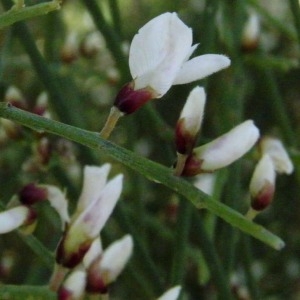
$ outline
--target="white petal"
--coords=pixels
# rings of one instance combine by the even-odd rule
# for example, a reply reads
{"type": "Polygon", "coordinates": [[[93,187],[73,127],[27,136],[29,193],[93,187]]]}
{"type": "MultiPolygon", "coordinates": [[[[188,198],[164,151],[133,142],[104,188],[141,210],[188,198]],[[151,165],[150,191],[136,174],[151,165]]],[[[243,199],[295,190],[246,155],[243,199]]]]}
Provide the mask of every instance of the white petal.
{"type": "Polygon", "coordinates": [[[108,283],[112,282],[117,278],[124,268],[128,261],[132,253],[133,249],[133,240],[130,234],[126,236],[110,245],[104,252],[101,261],[100,266],[101,272],[105,273],[108,278],[108,283]]]}
{"type": "Polygon", "coordinates": [[[211,171],[227,166],[233,162],[238,159],[251,149],[259,138],[259,132],[258,128],[254,125],[252,120],[248,120],[237,126],[231,130],[227,133],[223,135],[209,143],[195,149],[194,152],[198,159],[203,160],[201,167],[202,170],[207,171],[211,171]]]}
{"type": "Polygon", "coordinates": [[[84,168],[83,185],[81,194],[78,201],[76,214],[84,210],[89,204],[97,199],[106,183],[107,179],[111,166],[110,164],[105,164],[101,167],[93,166],[85,166],[84,168]]]}
{"type": "Polygon", "coordinates": [[[190,93],[181,113],[179,119],[184,119],[184,124],[183,122],[184,130],[186,131],[193,135],[196,135],[200,129],[200,128],[202,121],[204,112],[204,108],[206,100],[206,96],[205,93],[204,88],[199,87],[195,87],[190,93]]]}
{"type": "Polygon", "coordinates": [[[181,286],[176,286],[172,288],[165,292],[162,296],[157,299],[158,300],[177,300],[179,296],[181,290],[181,286]]]}
{"type": "Polygon", "coordinates": [[[130,53],[130,69],[135,82],[135,89],[137,90],[149,86],[158,93],[160,97],[165,94],[172,85],[175,78],[182,64],[194,48],[191,50],[192,40],[192,31],[179,19],[175,13],[170,14],[168,13],[158,17],[150,22],[154,21],[155,26],[147,26],[147,32],[150,36],[143,35],[139,36],[137,35],[132,44],[132,50],[130,53]],[[152,46],[148,46],[150,42],[152,46]],[[140,49],[136,50],[137,46],[140,49]],[[161,17],[163,21],[162,23],[160,17],[161,17]],[[140,41],[138,44],[136,40],[140,41]],[[155,23],[158,22],[159,26],[155,23]]]}
{"type": "Polygon", "coordinates": [[[205,173],[203,174],[199,174],[196,178],[195,183],[194,181],[194,186],[205,193],[209,195],[212,195],[213,193],[216,180],[216,176],[215,173],[205,173]]]}
{"type": "Polygon", "coordinates": [[[230,64],[230,59],[224,55],[210,54],[205,54],[207,55],[202,55],[191,59],[183,64],[182,67],[176,77],[173,84],[183,84],[191,82],[202,79],[229,66],[230,64]]]}
{"type": "Polygon", "coordinates": [[[122,175],[119,175],[107,183],[107,184],[103,189],[98,199],[90,204],[75,220],[71,225],[69,229],[69,236],[74,235],[73,236],[82,234],[90,239],[93,239],[97,237],[111,214],[117,202],[122,190],[122,175]]]}
{"type": "Polygon", "coordinates": [[[62,224],[62,229],[64,229],[66,223],[70,222],[70,218],[68,212],[68,201],[65,195],[60,189],[55,186],[49,185],[39,185],[40,187],[45,188],[46,188],[47,192],[47,198],[51,206],[56,210],[60,217],[62,224]]]}
{"type": "Polygon", "coordinates": [[[86,270],[90,265],[102,252],[102,245],[100,237],[97,237],[93,242],[90,247],[88,251],[85,255],[83,259],[83,264],[86,270]]]}
{"type": "Polygon", "coordinates": [[[252,196],[254,197],[258,194],[260,193],[260,192],[266,184],[270,184],[275,187],[275,181],[276,175],[273,163],[269,155],[265,153],[256,166],[252,177],[251,180],[249,189],[252,196]]]}
{"type": "Polygon", "coordinates": [[[169,26],[170,20],[173,14],[169,13],[165,13],[159,16],[158,16],[150,21],[142,27],[134,37],[131,44],[130,48],[129,57],[129,65],[131,74],[134,79],[143,75],[156,68],[161,62],[167,54],[165,44],[168,38],[169,26]]]}
{"type": "Polygon", "coordinates": [[[29,216],[30,214],[30,210],[25,206],[21,205],[10,209],[0,213],[0,234],[2,234],[10,232],[24,224],[29,216]]]}
{"type": "Polygon", "coordinates": [[[278,139],[270,137],[263,137],[260,143],[260,148],[261,146],[262,153],[266,153],[269,154],[272,160],[275,167],[275,170],[279,173],[291,174],[292,173],[294,168],[292,162],[289,157],[287,152],[284,147],[281,141],[278,139]]]}

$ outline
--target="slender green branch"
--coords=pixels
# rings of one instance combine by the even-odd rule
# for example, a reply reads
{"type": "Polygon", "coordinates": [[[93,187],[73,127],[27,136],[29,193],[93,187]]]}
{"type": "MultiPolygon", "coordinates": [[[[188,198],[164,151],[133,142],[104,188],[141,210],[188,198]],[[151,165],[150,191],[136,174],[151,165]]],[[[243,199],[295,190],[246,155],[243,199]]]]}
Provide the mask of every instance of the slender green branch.
{"type": "Polygon", "coordinates": [[[162,184],[185,197],[198,209],[205,208],[220,217],[227,222],[267,244],[275,249],[279,250],[284,247],[284,243],[281,239],[270,232],[263,227],[244,218],[240,213],[221,203],[215,201],[210,197],[196,188],[186,180],[173,176],[172,170],[149,160],[110,142],[111,141],[104,140],[96,133],[81,129],[52,120],[35,115],[16,108],[6,103],[0,103],[0,116],[17,122],[25,126],[35,130],[39,130],[58,135],[93,149],[98,150],[108,155],[132,169],[138,172],[150,180],[162,184]]]}
{"type": "Polygon", "coordinates": [[[103,35],[106,41],[108,48],[112,54],[121,72],[122,76],[122,80],[126,81],[128,76],[128,68],[127,61],[121,47],[121,40],[114,29],[108,23],[105,19],[99,6],[95,0],[84,0],[83,3],[87,8],[93,19],[98,29],[103,35]]]}
{"type": "Polygon", "coordinates": [[[184,199],[180,199],[179,214],[177,222],[176,231],[174,238],[173,245],[174,243],[173,249],[174,248],[171,273],[170,286],[177,285],[177,284],[182,285],[184,278],[186,267],[187,257],[188,241],[188,237],[190,229],[192,210],[193,208],[191,204],[184,199]]]}
{"type": "Polygon", "coordinates": [[[223,265],[221,262],[215,247],[212,241],[207,232],[203,223],[203,220],[198,213],[194,212],[193,217],[193,221],[192,225],[197,235],[195,235],[196,240],[201,248],[202,253],[209,267],[210,272],[212,276],[211,277],[218,290],[218,295],[219,295],[218,299],[223,300],[228,300],[232,299],[232,297],[229,284],[228,279],[225,274],[223,265]]]}
{"type": "Polygon", "coordinates": [[[0,288],[0,295],[1,299],[8,299],[6,300],[12,299],[16,300],[33,299],[31,300],[38,299],[42,299],[53,300],[57,299],[57,295],[53,292],[48,289],[48,287],[29,286],[23,285],[1,285],[0,288]]]}
{"type": "MultiPolygon", "coordinates": [[[[267,9],[263,8],[262,4],[261,6],[261,1],[253,0],[247,0],[247,1],[269,24],[273,27],[271,28],[275,28],[286,36],[292,40],[296,40],[297,38],[296,34],[288,27],[287,27],[285,23],[280,21],[275,18],[269,13],[267,9]]],[[[298,0],[294,0],[296,1],[298,0]]]]}
{"type": "Polygon", "coordinates": [[[23,20],[46,14],[52,11],[60,9],[60,0],[52,0],[54,1],[43,3],[37,4],[32,6],[19,8],[15,6],[14,6],[8,11],[0,15],[0,29],[2,29],[15,23],[23,20]]]}
{"type": "Polygon", "coordinates": [[[109,5],[112,17],[114,23],[114,27],[119,36],[121,36],[121,21],[119,5],[118,0],[107,0],[109,1],[109,5]]]}
{"type": "Polygon", "coordinates": [[[300,46],[300,5],[298,0],[289,0],[291,12],[292,12],[294,19],[295,26],[298,38],[298,42],[300,46]]]}

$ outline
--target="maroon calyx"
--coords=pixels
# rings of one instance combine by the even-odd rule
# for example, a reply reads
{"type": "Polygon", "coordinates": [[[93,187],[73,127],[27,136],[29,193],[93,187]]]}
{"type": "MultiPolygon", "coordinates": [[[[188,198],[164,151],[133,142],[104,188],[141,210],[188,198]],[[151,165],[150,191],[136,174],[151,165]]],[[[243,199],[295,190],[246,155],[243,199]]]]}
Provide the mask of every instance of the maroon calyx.
{"type": "Polygon", "coordinates": [[[76,250],[75,248],[73,253],[67,253],[65,249],[65,243],[66,235],[64,235],[60,241],[57,248],[56,253],[56,262],[61,265],[67,268],[71,269],[75,267],[80,263],[82,262],[84,256],[89,249],[91,245],[92,241],[88,240],[83,243],[80,246],[79,244],[76,250]]]}
{"type": "Polygon", "coordinates": [[[254,210],[259,211],[261,211],[268,207],[271,203],[272,202],[275,190],[275,189],[274,185],[268,182],[266,182],[266,183],[259,193],[254,197],[251,200],[251,206],[254,210]]]}
{"type": "Polygon", "coordinates": [[[189,155],[191,153],[194,146],[195,145],[196,137],[192,135],[184,129],[184,117],[177,122],[175,132],[175,138],[176,148],[177,152],[181,154],[185,154],[189,155]]]}
{"type": "Polygon", "coordinates": [[[134,82],[130,82],[122,87],[118,94],[117,95],[114,104],[119,110],[125,114],[130,114],[136,111],[137,110],[147,102],[152,99],[155,98],[154,95],[155,93],[149,88],[145,88],[137,90],[134,90],[134,82]]]}
{"type": "Polygon", "coordinates": [[[203,162],[204,161],[197,159],[192,153],[187,159],[183,170],[181,174],[181,176],[191,177],[199,174],[202,173],[201,166],[203,162]]]}

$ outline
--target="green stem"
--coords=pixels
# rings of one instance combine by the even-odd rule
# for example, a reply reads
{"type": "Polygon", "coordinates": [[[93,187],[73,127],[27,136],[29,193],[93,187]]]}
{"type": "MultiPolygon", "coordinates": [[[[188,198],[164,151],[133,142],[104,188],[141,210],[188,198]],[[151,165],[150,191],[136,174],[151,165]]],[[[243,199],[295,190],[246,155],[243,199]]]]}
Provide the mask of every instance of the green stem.
{"type": "Polygon", "coordinates": [[[154,264],[152,260],[149,256],[142,239],[138,231],[137,227],[135,227],[131,221],[127,216],[126,211],[124,211],[123,203],[119,203],[115,213],[116,213],[116,217],[120,225],[125,232],[129,232],[133,235],[135,243],[135,247],[137,248],[136,254],[139,255],[139,259],[143,262],[144,268],[146,270],[145,274],[146,274],[150,277],[148,281],[152,283],[152,290],[158,293],[162,292],[163,289],[161,277],[156,266],[154,264]]]}
{"type": "Polygon", "coordinates": [[[115,60],[119,70],[121,71],[122,77],[122,81],[127,81],[128,77],[128,69],[127,60],[121,48],[121,39],[105,19],[99,6],[95,0],[84,0],[83,3],[87,8],[93,19],[98,29],[103,35],[106,41],[108,49],[109,49],[115,60]]]}
{"type": "Polygon", "coordinates": [[[268,69],[261,70],[262,74],[262,79],[264,82],[265,91],[265,95],[269,95],[269,99],[268,103],[272,105],[270,107],[273,111],[274,117],[277,121],[282,130],[281,131],[287,143],[292,146],[295,146],[297,139],[295,136],[293,128],[289,117],[287,112],[286,107],[278,88],[274,74],[268,69]]]}
{"type": "Polygon", "coordinates": [[[187,256],[188,242],[188,237],[190,229],[192,211],[193,208],[191,204],[184,199],[180,199],[180,201],[178,213],[179,213],[176,227],[176,231],[174,237],[173,245],[174,253],[172,263],[171,275],[170,282],[170,286],[177,285],[177,284],[182,285],[186,269],[187,256]]]}
{"type": "Polygon", "coordinates": [[[31,286],[21,285],[1,285],[0,288],[0,298],[9,300],[10,299],[18,300],[31,299],[42,299],[53,300],[57,299],[57,295],[46,287],[31,286]]]}
{"type": "Polygon", "coordinates": [[[27,19],[46,14],[52,11],[60,9],[60,2],[59,0],[55,0],[50,2],[42,3],[27,7],[19,8],[12,6],[12,2],[9,3],[11,4],[7,7],[5,8],[9,9],[10,7],[13,7],[8,11],[0,15],[0,29],[11,25],[17,22],[27,19]]]}
{"type": "Polygon", "coordinates": [[[6,103],[0,103],[0,116],[17,122],[25,126],[36,130],[40,130],[60,136],[104,153],[153,181],[162,184],[186,198],[198,209],[205,208],[220,217],[227,222],[245,232],[262,241],[275,249],[279,250],[284,247],[284,243],[281,239],[265,229],[265,228],[248,220],[241,214],[227,206],[214,200],[210,197],[196,188],[190,183],[183,179],[172,175],[172,170],[163,166],[138,155],[132,152],[99,137],[97,133],[78,128],[52,120],[41,117],[14,107],[6,103]]]}
{"type": "Polygon", "coordinates": [[[299,1],[297,0],[289,0],[291,12],[292,12],[294,19],[295,26],[298,38],[299,46],[300,44],[300,8],[299,1]]]}
{"type": "Polygon", "coordinates": [[[217,288],[219,297],[217,299],[223,300],[227,300],[232,299],[232,296],[228,279],[225,274],[223,265],[220,260],[215,247],[208,235],[204,225],[203,226],[203,221],[200,215],[195,211],[193,215],[193,225],[192,223],[193,228],[196,233],[195,237],[201,248],[202,253],[209,267],[210,272],[212,276],[212,280],[213,280],[217,288]]]}
{"type": "Polygon", "coordinates": [[[256,299],[257,300],[261,299],[261,296],[258,289],[258,285],[254,277],[253,276],[251,269],[251,265],[253,262],[253,258],[251,254],[253,253],[253,252],[251,248],[251,242],[248,237],[244,236],[242,239],[242,250],[243,248],[242,260],[244,264],[244,267],[245,275],[249,291],[252,299],[256,299]]]}
{"type": "Polygon", "coordinates": [[[287,26],[285,22],[282,22],[273,17],[268,11],[268,10],[262,7],[261,5],[261,1],[253,0],[247,0],[247,1],[259,14],[260,15],[267,21],[272,28],[272,29],[276,29],[280,32],[285,36],[292,40],[296,40],[297,38],[296,34],[287,26]]]}
{"type": "Polygon", "coordinates": [[[119,5],[118,0],[107,0],[109,1],[109,5],[113,21],[115,30],[116,30],[117,34],[121,37],[121,21],[119,5]]]}

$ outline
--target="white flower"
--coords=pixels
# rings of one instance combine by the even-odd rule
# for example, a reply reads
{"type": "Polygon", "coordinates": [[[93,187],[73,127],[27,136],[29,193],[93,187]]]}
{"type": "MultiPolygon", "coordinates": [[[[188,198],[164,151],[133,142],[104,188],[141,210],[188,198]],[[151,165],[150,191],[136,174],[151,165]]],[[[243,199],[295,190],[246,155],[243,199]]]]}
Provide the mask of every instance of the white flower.
{"type": "Polygon", "coordinates": [[[161,296],[156,300],[177,300],[179,296],[181,290],[181,286],[176,286],[172,288],[167,291],[161,296]]]}
{"type": "Polygon", "coordinates": [[[259,146],[260,144],[261,151],[264,155],[264,153],[270,154],[269,155],[272,160],[275,167],[276,172],[281,173],[290,174],[293,172],[294,168],[292,163],[289,157],[287,152],[284,147],[282,143],[279,139],[274,138],[272,137],[266,136],[261,139],[259,146]]]}
{"type": "Polygon", "coordinates": [[[151,99],[162,97],[173,85],[189,83],[201,79],[229,66],[230,64],[230,59],[223,55],[209,54],[198,56],[189,60],[198,45],[192,45],[192,30],[179,19],[176,13],[167,12],[154,18],[142,27],[134,37],[131,44],[129,54],[129,66],[133,81],[122,88],[116,98],[114,105],[124,114],[128,114],[135,111],[144,104],[151,99]]]}
{"type": "Polygon", "coordinates": [[[206,173],[202,174],[199,174],[195,179],[194,186],[205,193],[209,195],[212,195],[214,190],[214,188],[216,181],[216,177],[215,173],[206,173]]]}
{"type": "Polygon", "coordinates": [[[129,56],[129,63],[130,71],[135,83],[134,87],[135,91],[146,87],[150,87],[161,97],[166,93],[173,84],[183,84],[198,80],[229,66],[230,60],[226,57],[222,55],[202,55],[189,60],[189,58],[195,50],[197,45],[192,46],[192,30],[183,23],[178,17],[176,13],[171,13],[167,12],[151,20],[139,30],[138,34],[135,35],[131,44],[129,56]]]}
{"type": "Polygon", "coordinates": [[[251,204],[252,208],[258,211],[265,209],[271,202],[272,200],[275,188],[275,183],[276,175],[273,163],[269,155],[265,153],[257,165],[254,171],[252,178],[250,182],[250,186],[249,188],[251,196],[251,204]]]}
{"type": "Polygon", "coordinates": [[[78,208],[72,218],[58,246],[56,256],[58,263],[66,267],[74,267],[80,262],[81,262],[85,254],[89,249],[93,241],[97,237],[107,221],[113,210],[120,196],[122,189],[122,185],[123,175],[119,175],[106,183],[108,172],[110,167],[109,165],[105,165],[100,168],[96,167],[86,167],[84,174],[84,181],[82,193],[79,200],[78,208]]]}
{"type": "Polygon", "coordinates": [[[227,166],[237,160],[251,149],[259,138],[259,131],[251,119],[235,127],[227,133],[209,143],[194,149],[193,154],[188,158],[182,175],[191,176],[204,172],[210,172],[227,166]]]}
{"type": "Polygon", "coordinates": [[[176,126],[176,146],[179,153],[185,154],[191,151],[194,144],[202,122],[206,97],[204,89],[200,87],[196,87],[191,91],[183,108],[176,126]]]}

